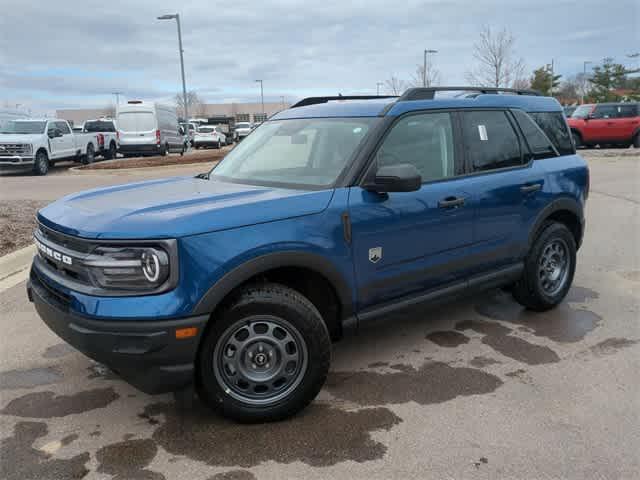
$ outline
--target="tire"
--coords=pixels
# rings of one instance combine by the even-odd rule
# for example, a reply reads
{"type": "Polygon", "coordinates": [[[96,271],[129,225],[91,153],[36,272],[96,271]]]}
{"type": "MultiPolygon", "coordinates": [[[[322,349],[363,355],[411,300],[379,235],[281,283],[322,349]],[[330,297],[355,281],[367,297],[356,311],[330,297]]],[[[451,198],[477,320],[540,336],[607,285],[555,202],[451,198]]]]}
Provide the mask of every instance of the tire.
{"type": "Polygon", "coordinates": [[[36,153],[36,155],[33,167],[33,174],[39,176],[44,176],[48,174],[50,163],[47,154],[42,149],[36,153]]]}
{"type": "Polygon", "coordinates": [[[218,139],[216,147],[216,149],[221,149],[222,147],[221,141],[222,140],[218,139]]]}
{"type": "Polygon", "coordinates": [[[168,144],[164,144],[161,148],[160,153],[161,156],[165,156],[168,155],[169,151],[169,147],[168,144]]]}
{"type": "Polygon", "coordinates": [[[81,163],[85,165],[91,164],[94,162],[95,158],[95,152],[94,148],[92,144],[88,144],[87,146],[85,155],[83,155],[81,159],[81,163]]]}
{"type": "Polygon", "coordinates": [[[111,142],[109,146],[109,148],[105,154],[105,159],[115,159],[117,154],[117,148],[115,143],[111,142]]]}
{"type": "Polygon", "coordinates": [[[634,138],[633,140],[633,144],[634,148],[640,148],[640,133],[637,133],[634,138]]]}
{"type": "Polygon", "coordinates": [[[575,147],[577,149],[581,148],[583,145],[582,139],[580,135],[576,132],[572,132],[572,135],[575,147]]]}
{"type": "Polygon", "coordinates": [[[562,301],[570,289],[575,272],[576,260],[576,244],[573,235],[565,225],[557,222],[548,222],[543,225],[525,260],[524,272],[520,280],[514,285],[512,293],[516,301],[530,310],[539,311],[544,311],[554,308],[562,301]]]}
{"type": "Polygon", "coordinates": [[[307,406],[317,396],[325,381],[330,367],[331,345],[329,333],[318,311],[308,299],[296,291],[279,284],[267,283],[245,288],[225,307],[206,332],[197,361],[196,385],[203,401],[222,415],[240,422],[258,422],[275,421],[290,417],[307,406]]]}

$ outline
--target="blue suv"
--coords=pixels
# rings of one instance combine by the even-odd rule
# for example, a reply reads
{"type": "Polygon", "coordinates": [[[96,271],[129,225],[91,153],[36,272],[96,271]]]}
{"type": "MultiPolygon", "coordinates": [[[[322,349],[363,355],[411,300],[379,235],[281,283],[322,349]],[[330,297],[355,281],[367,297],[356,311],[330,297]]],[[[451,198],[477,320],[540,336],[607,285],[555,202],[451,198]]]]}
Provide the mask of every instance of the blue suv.
{"type": "Polygon", "coordinates": [[[533,311],[546,311],[561,302],[571,285],[584,229],[584,208],[590,186],[586,162],[577,155],[560,104],[531,91],[462,87],[410,89],[400,97],[319,97],[306,99],[264,122],[207,174],[157,180],[86,191],[68,196],[39,211],[35,239],[39,251],[33,262],[27,292],[45,323],[62,338],[88,356],[103,363],[145,392],[196,391],[209,406],[238,421],[281,420],[305,407],[319,393],[330,367],[331,341],[374,318],[421,303],[495,287],[509,287],[517,301],[533,311]]]}

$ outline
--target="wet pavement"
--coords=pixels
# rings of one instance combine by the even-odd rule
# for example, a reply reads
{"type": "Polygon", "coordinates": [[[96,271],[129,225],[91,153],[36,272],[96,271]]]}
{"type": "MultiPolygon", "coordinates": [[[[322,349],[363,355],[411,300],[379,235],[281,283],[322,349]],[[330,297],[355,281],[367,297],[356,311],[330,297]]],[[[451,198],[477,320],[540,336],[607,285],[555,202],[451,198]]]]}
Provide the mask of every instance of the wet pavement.
{"type": "Polygon", "coordinates": [[[525,311],[500,289],[438,307],[402,312],[334,345],[332,370],[323,391],[307,410],[287,421],[263,425],[239,425],[216,416],[196,401],[190,410],[178,408],[170,395],[148,396],[133,389],[108,370],[65,345],[43,325],[26,299],[23,283],[0,294],[0,479],[146,479],[233,480],[326,478],[341,479],[635,478],[640,470],[640,288],[640,158],[603,157],[591,159],[592,191],[588,204],[588,233],[579,255],[575,283],[566,301],[553,311],[540,314],[525,311]]]}

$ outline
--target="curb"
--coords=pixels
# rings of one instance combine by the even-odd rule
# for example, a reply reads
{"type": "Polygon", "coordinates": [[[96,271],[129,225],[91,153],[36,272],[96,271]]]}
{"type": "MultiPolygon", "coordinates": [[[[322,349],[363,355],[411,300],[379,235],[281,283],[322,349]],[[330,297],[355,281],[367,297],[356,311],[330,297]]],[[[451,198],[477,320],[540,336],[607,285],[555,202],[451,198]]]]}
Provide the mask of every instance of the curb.
{"type": "Polygon", "coordinates": [[[0,257],[0,291],[3,291],[14,286],[27,279],[29,273],[29,269],[32,259],[36,252],[35,246],[32,245],[0,257]]]}

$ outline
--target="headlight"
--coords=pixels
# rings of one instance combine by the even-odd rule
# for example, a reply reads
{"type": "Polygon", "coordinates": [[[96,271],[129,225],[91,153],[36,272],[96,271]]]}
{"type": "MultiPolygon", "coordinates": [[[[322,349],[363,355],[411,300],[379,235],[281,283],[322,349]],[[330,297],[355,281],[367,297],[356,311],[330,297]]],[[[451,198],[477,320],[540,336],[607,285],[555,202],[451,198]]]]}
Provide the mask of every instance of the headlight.
{"type": "Polygon", "coordinates": [[[138,246],[115,247],[99,246],[83,262],[87,268],[93,281],[100,287],[112,290],[121,290],[142,291],[159,289],[170,277],[171,264],[169,255],[164,249],[157,247],[138,246]]]}
{"type": "Polygon", "coordinates": [[[23,146],[23,150],[25,154],[31,154],[32,152],[32,145],[30,144],[24,144],[23,146]]]}

